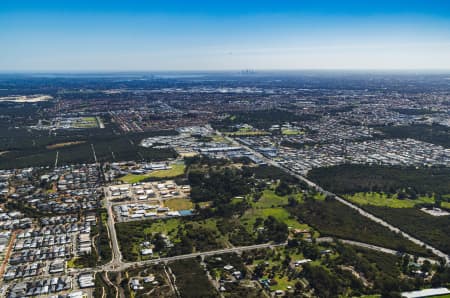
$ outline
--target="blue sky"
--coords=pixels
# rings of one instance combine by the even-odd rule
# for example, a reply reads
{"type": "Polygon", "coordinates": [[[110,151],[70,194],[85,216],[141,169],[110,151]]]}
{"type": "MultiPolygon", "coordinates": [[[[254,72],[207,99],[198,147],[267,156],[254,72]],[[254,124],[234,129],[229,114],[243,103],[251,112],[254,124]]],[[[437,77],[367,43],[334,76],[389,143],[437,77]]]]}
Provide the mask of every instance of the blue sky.
{"type": "Polygon", "coordinates": [[[199,70],[286,69],[450,69],[450,1],[430,0],[389,1],[385,0],[333,1],[314,0],[242,1],[171,1],[129,0],[125,1],[81,0],[37,1],[3,0],[0,6],[0,71],[88,71],[199,70]]]}

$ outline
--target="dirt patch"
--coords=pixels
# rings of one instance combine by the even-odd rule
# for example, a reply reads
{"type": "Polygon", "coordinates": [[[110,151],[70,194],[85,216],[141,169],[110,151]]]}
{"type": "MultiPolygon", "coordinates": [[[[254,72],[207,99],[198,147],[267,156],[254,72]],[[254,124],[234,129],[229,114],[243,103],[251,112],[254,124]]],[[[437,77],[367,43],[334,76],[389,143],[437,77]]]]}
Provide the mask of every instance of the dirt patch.
{"type": "Polygon", "coordinates": [[[46,146],[47,149],[56,149],[60,148],[65,147],[76,145],[86,143],[86,141],[76,141],[72,142],[68,142],[60,143],[49,145],[46,146]]]}

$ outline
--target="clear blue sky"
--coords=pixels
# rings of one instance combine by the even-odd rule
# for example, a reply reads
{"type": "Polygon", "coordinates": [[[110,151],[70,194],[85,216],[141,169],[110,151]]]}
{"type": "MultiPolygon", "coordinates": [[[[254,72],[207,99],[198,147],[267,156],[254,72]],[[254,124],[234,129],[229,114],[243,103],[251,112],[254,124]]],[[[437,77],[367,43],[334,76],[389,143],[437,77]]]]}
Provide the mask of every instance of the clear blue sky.
{"type": "Polygon", "coordinates": [[[265,69],[450,69],[450,0],[337,0],[333,1],[315,0],[284,0],[270,1],[260,0],[196,1],[190,0],[176,1],[126,0],[118,1],[89,0],[26,1],[16,0],[0,0],[0,71],[98,71],[161,70],[216,70],[265,69]]]}

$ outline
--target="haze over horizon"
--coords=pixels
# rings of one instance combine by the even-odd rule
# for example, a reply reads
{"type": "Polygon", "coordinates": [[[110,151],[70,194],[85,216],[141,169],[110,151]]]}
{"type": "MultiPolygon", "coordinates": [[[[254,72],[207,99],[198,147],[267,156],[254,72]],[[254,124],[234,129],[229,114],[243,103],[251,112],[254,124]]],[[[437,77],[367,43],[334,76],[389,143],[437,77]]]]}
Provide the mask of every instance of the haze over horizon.
{"type": "Polygon", "coordinates": [[[128,1],[19,1],[5,0],[0,9],[0,71],[102,71],[235,70],[242,69],[265,70],[331,69],[416,70],[450,70],[450,2],[438,0],[432,1],[354,1],[283,1],[229,1],[220,3],[208,1],[153,1],[144,3],[136,0],[128,1]]]}

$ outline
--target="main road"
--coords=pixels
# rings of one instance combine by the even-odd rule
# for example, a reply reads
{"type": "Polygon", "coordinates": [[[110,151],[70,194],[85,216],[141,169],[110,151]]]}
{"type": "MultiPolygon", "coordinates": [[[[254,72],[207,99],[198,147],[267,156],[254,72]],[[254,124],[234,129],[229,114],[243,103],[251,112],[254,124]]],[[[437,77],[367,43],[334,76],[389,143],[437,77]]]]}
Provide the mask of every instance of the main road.
{"type": "Polygon", "coordinates": [[[125,270],[131,268],[139,267],[148,265],[166,263],[187,259],[225,254],[232,253],[241,253],[245,251],[255,250],[256,249],[273,248],[280,247],[288,244],[284,242],[282,243],[268,243],[245,246],[235,247],[210,251],[190,253],[190,254],[179,255],[170,257],[157,258],[143,261],[128,262],[124,262],[113,258],[113,260],[107,264],[100,266],[88,268],[76,269],[75,268],[69,269],[69,273],[77,273],[77,274],[93,272],[100,272],[104,271],[111,272],[116,272],[125,270]]]}
{"type": "MultiPolygon", "coordinates": [[[[140,266],[159,263],[165,263],[183,259],[194,258],[198,256],[206,256],[251,250],[261,248],[267,248],[285,245],[285,243],[279,244],[273,244],[269,243],[240,247],[236,247],[206,252],[198,252],[184,255],[133,262],[123,262],[122,256],[116,234],[114,215],[108,187],[104,187],[104,204],[108,214],[108,219],[107,223],[109,235],[111,240],[112,254],[112,260],[108,264],[94,268],[89,269],[93,271],[121,271],[136,266],[140,266]]],[[[304,182],[309,186],[326,195],[333,196],[336,200],[360,213],[363,216],[385,227],[394,232],[396,232],[413,242],[429,249],[436,255],[446,260],[447,265],[450,264],[450,259],[448,255],[434,247],[429,245],[370,213],[340,197],[335,194],[325,190],[315,183],[270,159],[264,156],[250,147],[239,143],[235,140],[225,136],[229,141],[246,149],[251,152],[256,156],[263,160],[268,164],[275,166],[304,182]]],[[[378,250],[380,248],[369,244],[363,244],[366,248],[378,250]]],[[[383,248],[381,251],[385,250],[385,252],[391,253],[396,252],[383,248]]],[[[359,243],[347,243],[355,245],[359,243]]]]}
{"type": "Polygon", "coordinates": [[[112,261],[108,265],[112,268],[119,267],[123,264],[122,260],[122,256],[119,245],[116,232],[115,225],[114,214],[111,201],[110,200],[110,195],[108,187],[104,187],[104,204],[108,214],[107,224],[109,236],[111,240],[112,254],[112,261]]]}
{"type": "MultiPolygon", "coordinates": [[[[315,183],[293,171],[266,157],[252,148],[240,143],[233,139],[226,136],[223,137],[228,140],[234,144],[242,147],[251,152],[256,156],[264,161],[268,164],[279,168],[291,175],[306,183],[310,187],[328,196],[333,196],[336,200],[345,205],[355,210],[365,217],[385,227],[394,232],[398,233],[407,239],[414,243],[418,245],[423,246],[433,252],[437,256],[441,257],[446,261],[446,265],[449,266],[450,264],[450,256],[440,250],[405,232],[382,219],[368,212],[356,205],[340,197],[335,194],[324,189],[315,183]]],[[[217,132],[221,135],[223,134],[217,132]]]]}

